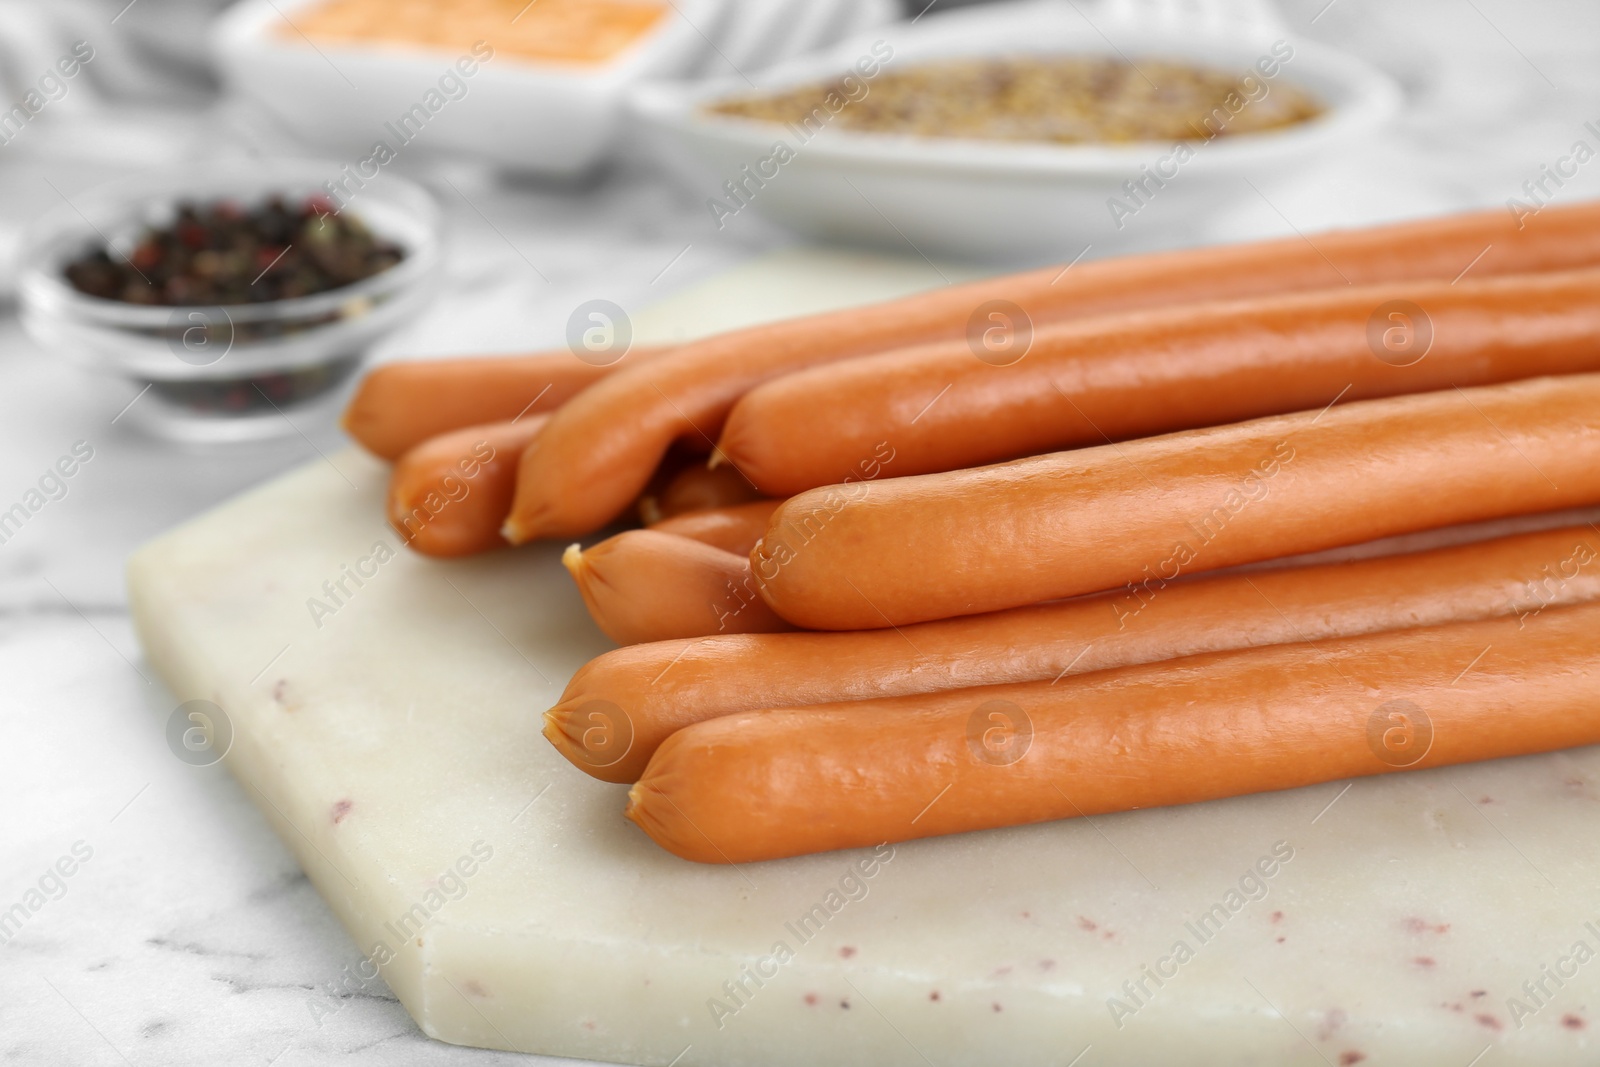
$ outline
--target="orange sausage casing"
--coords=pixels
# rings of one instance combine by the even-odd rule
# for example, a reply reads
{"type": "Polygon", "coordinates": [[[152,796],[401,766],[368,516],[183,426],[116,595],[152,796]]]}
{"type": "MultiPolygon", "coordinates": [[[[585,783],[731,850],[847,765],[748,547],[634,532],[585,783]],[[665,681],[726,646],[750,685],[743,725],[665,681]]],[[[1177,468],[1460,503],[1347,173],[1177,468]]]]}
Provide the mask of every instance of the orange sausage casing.
{"type": "Polygon", "coordinates": [[[548,416],[532,415],[514,421],[475,426],[436,436],[407,451],[395,464],[390,477],[386,507],[390,523],[410,547],[423,554],[438,557],[458,557],[507,546],[498,530],[512,502],[517,464],[522,451],[542,428],[548,416]]]}
{"type": "Polygon", "coordinates": [[[556,409],[584,389],[617,370],[659,353],[660,349],[639,347],[630,350],[622,360],[606,365],[591,364],[564,350],[528,355],[401,361],[377,367],[363,378],[341,419],[342,427],[366,449],[381,458],[393,460],[430,437],[474,425],[515,419],[519,416],[556,409]]]}
{"type": "Polygon", "coordinates": [[[692,539],[746,558],[765,531],[771,515],[781,502],[776,500],[759,500],[740,504],[681,513],[650,525],[650,529],[692,539]]]}
{"type": "Polygon", "coordinates": [[[790,628],[759,599],[751,584],[748,559],[689,538],[650,530],[629,530],[587,549],[572,544],[563,555],[563,562],[575,580],[592,617],[603,632],[620,644],[727,633],[775,632],[790,628]]]}
{"type": "Polygon", "coordinates": [[[946,834],[1278,790],[1413,767],[1432,767],[1600,743],[1600,604],[1551,609],[1519,629],[1517,619],[1501,619],[1200,656],[1084,675],[1057,683],[1030,683],[726,716],[687,727],[664,742],[631,792],[627,815],[663,847],[683,858],[710,863],[741,863],[946,834]]]}
{"type": "Polygon", "coordinates": [[[1183,575],[1457,524],[1600,503],[1600,375],[1578,375],[1377,400],[1033,458],[988,467],[810,490],[783,503],[751,558],[761,594],[779,615],[806,629],[862,629],[970,614],[1145,582],[1167,583],[1183,575]]]}
{"type": "Polygon", "coordinates": [[[758,386],[733,406],[718,451],[767,494],[783,497],[862,473],[858,465],[886,444],[894,450],[888,473],[903,476],[964,468],[1028,455],[1320,407],[1340,395],[1346,401],[1541,376],[1600,370],[1600,270],[1444,282],[1406,282],[1162,309],[1046,326],[1036,331],[1024,358],[992,366],[961,341],[904,349],[795,373],[758,386]]]}
{"type": "Polygon", "coordinates": [[[605,781],[633,782],[668,735],[695,722],[748,710],[809,705],[1008,683],[1039,681],[1214,651],[1355,635],[1513,614],[1525,623],[1547,608],[1600,599],[1600,534],[1587,525],[1358,561],[1225,574],[1004,611],[874,631],[729,635],[637,645],[605,653],[579,669],[545,719],[545,736],[576,766],[605,781]]]}
{"type": "MultiPolygon", "coordinates": [[[[517,465],[522,451],[541,429],[549,416],[531,415],[509,422],[487,424],[441,434],[410,449],[396,463],[389,482],[387,508],[391,524],[414,550],[435,557],[459,557],[507,546],[499,533],[514,493],[517,465]]],[[[779,501],[760,502],[684,513],[658,523],[657,528],[747,557],[779,501]]],[[[679,493],[676,503],[715,498],[715,493],[702,486],[694,493],[679,493]]],[[[725,491],[722,495],[742,499],[750,490],[740,479],[744,492],[725,491]]]]}
{"type": "Polygon", "coordinates": [[[985,334],[997,314],[1012,327],[1144,307],[1414,279],[1454,279],[1470,266],[1474,276],[1576,268],[1600,263],[1600,202],[1548,209],[1518,222],[1500,210],[1334,233],[1084,263],[970,283],[882,303],[740,330],[692,343],[613,376],[569,402],[525,455],[506,535],[514,544],[538,537],[581,535],[619,516],[640,493],[673,440],[694,435],[710,445],[735,401],[760,382],[807,367],[914,344],[985,334]]]}

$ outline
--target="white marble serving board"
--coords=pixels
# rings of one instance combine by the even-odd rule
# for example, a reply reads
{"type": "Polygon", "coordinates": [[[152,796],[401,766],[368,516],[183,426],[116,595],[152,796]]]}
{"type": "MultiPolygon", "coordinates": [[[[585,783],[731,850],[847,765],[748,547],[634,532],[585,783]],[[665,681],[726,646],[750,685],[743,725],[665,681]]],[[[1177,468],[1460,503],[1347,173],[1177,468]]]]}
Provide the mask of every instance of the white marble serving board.
{"type": "MultiPolygon", "coordinates": [[[[540,715],[578,664],[605,648],[550,544],[451,564],[373,551],[397,543],[380,518],[384,468],[354,451],[335,454],[254,491],[146,546],[130,563],[132,605],[147,655],[180,700],[212,700],[233,726],[228,765],[295,855],[332,909],[427,1034],[463,1044],[649,1065],[1196,1065],[1593,1063],[1600,1013],[1600,862],[1596,856],[1600,750],[1592,749],[1212,803],[900,845],[862,878],[860,852],[729,868],[692,865],[664,853],[621,817],[625,789],[595,782],[568,765],[539,735],[540,715]],[[368,577],[318,623],[307,603],[365,558],[368,577]],[[1246,874],[1273,851],[1293,856],[1256,881],[1246,874]]],[[[690,293],[638,319],[638,337],[651,340],[918,288],[938,279],[862,257],[798,255],[690,293]]]]}

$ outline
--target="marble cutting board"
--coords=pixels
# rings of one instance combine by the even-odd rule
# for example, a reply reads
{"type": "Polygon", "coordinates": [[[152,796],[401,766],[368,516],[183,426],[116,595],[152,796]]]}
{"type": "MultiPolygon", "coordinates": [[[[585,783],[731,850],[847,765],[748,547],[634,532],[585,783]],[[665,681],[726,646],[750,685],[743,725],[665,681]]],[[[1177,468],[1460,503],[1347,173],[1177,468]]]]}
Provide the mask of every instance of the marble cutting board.
{"type": "MultiPolygon", "coordinates": [[[[647,1065],[1199,1065],[1593,1063],[1600,1024],[1600,750],[1591,749],[1238,799],[732,868],[694,866],[662,852],[621,817],[625,788],[594,782],[568,765],[539,736],[539,715],[582,661],[609,646],[586,616],[553,544],[451,564],[406,555],[380,519],[385,468],[351,450],[284,476],[150,543],[129,564],[132,605],[146,653],[178,698],[228,724],[230,769],[296,855],[336,916],[428,1035],[463,1044],[647,1065]],[[331,614],[308,606],[340,581],[346,591],[331,614]]],[[[781,255],[637,316],[639,340],[680,338],[749,321],[896,294],[941,281],[925,264],[802,253],[781,255]]]]}

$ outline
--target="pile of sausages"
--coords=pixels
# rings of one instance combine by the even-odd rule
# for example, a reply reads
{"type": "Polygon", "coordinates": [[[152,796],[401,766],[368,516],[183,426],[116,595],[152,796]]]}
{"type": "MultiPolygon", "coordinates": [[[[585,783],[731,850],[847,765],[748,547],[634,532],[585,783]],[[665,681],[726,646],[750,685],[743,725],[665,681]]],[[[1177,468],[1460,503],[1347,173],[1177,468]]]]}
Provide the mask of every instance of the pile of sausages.
{"type": "Polygon", "coordinates": [[[734,863],[1301,786],[1363,775],[1600,743],[1600,534],[1585,509],[1600,507],[1600,203],[1548,209],[1519,221],[1497,211],[1281,240],[1121,258],[990,279],[889,302],[745,329],[596,366],[567,353],[387,365],[365,379],[344,419],[353,437],[394,464],[388,517],[416,551],[454,557],[541,538],[582,538],[636,514],[644,524],[563,556],[600,628],[623,646],[583,666],[545,718],[545,735],[575,766],[604,781],[633,783],[626,814],[664,848],[693,861],[734,863]]]}

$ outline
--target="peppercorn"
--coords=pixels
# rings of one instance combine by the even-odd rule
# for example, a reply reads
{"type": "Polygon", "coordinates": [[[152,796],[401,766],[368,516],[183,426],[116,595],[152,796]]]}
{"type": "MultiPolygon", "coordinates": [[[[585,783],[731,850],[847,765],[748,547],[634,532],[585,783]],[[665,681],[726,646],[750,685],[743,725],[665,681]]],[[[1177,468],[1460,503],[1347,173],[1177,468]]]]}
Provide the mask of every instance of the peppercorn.
{"type": "Polygon", "coordinates": [[[180,201],[171,224],[146,229],[126,257],[105,247],[91,247],[64,268],[65,279],[78,291],[99,298],[141,305],[198,306],[260,303],[316,294],[357,283],[403,261],[404,249],[373,234],[358,217],[339,213],[326,197],[312,195],[292,210],[279,196],[248,209],[227,200],[204,205],[180,201]]]}

